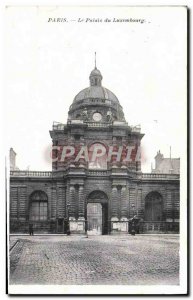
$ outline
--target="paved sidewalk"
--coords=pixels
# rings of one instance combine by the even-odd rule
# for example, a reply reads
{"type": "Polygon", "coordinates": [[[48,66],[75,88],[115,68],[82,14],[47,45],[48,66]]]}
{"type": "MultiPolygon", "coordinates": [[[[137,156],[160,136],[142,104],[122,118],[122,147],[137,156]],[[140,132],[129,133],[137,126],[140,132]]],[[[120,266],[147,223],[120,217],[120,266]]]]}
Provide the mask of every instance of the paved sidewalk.
{"type": "Polygon", "coordinates": [[[179,235],[140,235],[132,236],[128,235],[122,236],[90,236],[88,239],[83,236],[52,236],[48,235],[28,236],[10,236],[10,242],[14,239],[18,239],[18,243],[12,249],[10,255],[10,284],[66,284],[70,285],[77,284],[108,284],[137,285],[142,284],[155,285],[164,284],[175,285],[179,284],[179,235]]]}

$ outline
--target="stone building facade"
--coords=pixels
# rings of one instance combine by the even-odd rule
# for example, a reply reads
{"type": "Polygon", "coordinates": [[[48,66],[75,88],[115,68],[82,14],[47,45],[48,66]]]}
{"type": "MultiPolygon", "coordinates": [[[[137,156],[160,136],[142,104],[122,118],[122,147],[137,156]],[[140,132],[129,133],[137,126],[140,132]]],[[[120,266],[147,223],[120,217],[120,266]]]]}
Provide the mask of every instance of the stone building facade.
{"type": "Polygon", "coordinates": [[[54,123],[50,134],[53,145],[52,155],[53,159],[51,172],[10,170],[10,232],[27,232],[31,222],[35,232],[60,233],[66,233],[69,229],[71,233],[107,234],[128,233],[131,225],[131,220],[136,220],[136,231],[140,233],[149,232],[179,232],[179,208],[180,198],[179,191],[180,181],[179,174],[149,173],[142,173],[139,151],[141,142],[144,135],[140,131],[140,127],[130,127],[126,121],[123,110],[116,96],[109,90],[102,86],[102,75],[96,67],[90,74],[90,86],[77,94],[69,110],[67,124],[54,123]]]}

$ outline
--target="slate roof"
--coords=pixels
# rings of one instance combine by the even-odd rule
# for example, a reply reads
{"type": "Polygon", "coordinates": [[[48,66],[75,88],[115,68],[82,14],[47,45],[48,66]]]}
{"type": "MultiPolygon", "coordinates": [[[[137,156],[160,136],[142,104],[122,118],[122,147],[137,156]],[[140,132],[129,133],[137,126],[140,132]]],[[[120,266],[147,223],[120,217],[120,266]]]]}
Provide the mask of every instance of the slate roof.
{"type": "Polygon", "coordinates": [[[180,172],[180,158],[163,158],[157,167],[151,171],[154,173],[163,173],[167,174],[168,173],[179,174],[180,172]]]}

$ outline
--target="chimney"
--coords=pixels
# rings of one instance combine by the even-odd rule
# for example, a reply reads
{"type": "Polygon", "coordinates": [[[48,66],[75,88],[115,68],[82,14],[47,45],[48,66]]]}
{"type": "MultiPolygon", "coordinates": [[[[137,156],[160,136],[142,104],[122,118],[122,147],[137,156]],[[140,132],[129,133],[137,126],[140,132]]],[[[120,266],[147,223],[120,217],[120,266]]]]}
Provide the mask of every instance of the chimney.
{"type": "Polygon", "coordinates": [[[159,150],[156,155],[155,158],[155,168],[156,170],[159,166],[161,162],[164,158],[163,154],[160,153],[160,150],[159,150]]]}
{"type": "Polygon", "coordinates": [[[16,168],[16,155],[17,155],[15,151],[14,152],[13,148],[10,148],[10,154],[9,152],[10,156],[10,170],[15,170],[16,168]]]}

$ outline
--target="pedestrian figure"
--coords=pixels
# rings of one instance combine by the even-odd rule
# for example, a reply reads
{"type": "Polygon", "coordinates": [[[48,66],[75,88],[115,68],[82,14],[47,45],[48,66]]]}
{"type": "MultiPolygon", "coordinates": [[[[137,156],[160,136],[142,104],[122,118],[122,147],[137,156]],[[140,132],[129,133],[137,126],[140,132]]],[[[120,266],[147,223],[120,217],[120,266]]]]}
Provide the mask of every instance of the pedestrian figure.
{"type": "Polygon", "coordinates": [[[88,238],[88,222],[89,221],[85,220],[85,228],[86,238],[88,238]]]}
{"type": "Polygon", "coordinates": [[[132,222],[131,235],[135,235],[135,226],[134,222],[132,222]]]}
{"type": "Polygon", "coordinates": [[[66,232],[68,236],[71,234],[70,229],[69,219],[67,222],[67,232],[66,232]]]}
{"type": "Polygon", "coordinates": [[[30,236],[33,235],[33,224],[29,224],[29,232],[30,236]]]}

